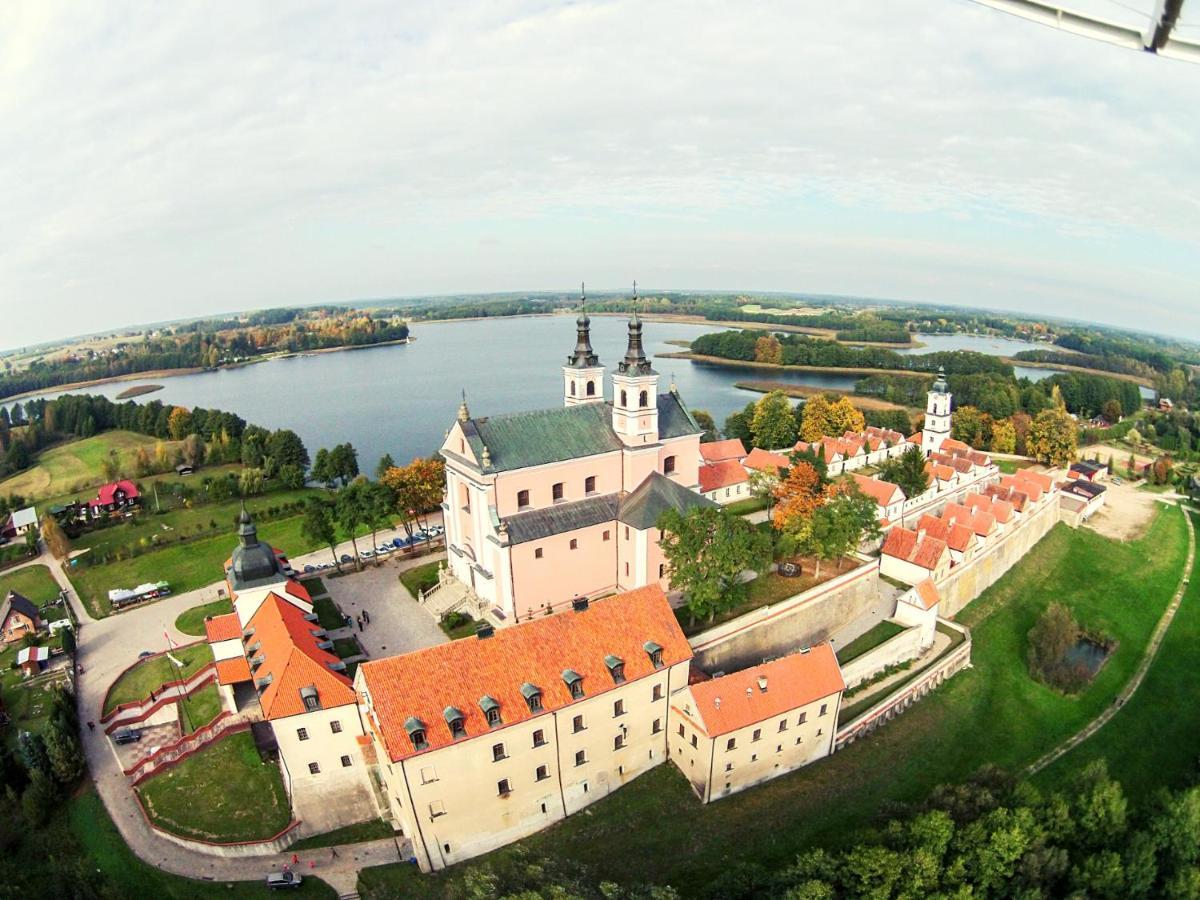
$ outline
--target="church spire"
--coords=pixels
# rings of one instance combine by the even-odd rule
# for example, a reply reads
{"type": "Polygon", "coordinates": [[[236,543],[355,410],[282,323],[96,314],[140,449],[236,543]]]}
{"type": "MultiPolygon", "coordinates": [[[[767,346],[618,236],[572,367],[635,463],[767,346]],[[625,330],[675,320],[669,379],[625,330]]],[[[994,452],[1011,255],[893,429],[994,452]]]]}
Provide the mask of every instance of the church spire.
{"type": "Polygon", "coordinates": [[[581,282],[580,314],[577,319],[577,342],[573,353],[567,357],[567,366],[574,368],[591,368],[600,365],[599,358],[594,351],[590,342],[590,320],[586,311],[586,299],[585,284],[581,282]]]}
{"type": "Polygon", "coordinates": [[[241,505],[238,533],[240,542],[242,546],[249,547],[254,546],[258,543],[256,530],[251,517],[243,501],[241,505]]]}
{"type": "Polygon", "coordinates": [[[462,391],[462,400],[458,410],[457,417],[459,422],[466,422],[471,418],[469,410],[467,405],[467,401],[464,388],[462,391]]]}
{"type": "Polygon", "coordinates": [[[628,324],[628,338],[626,355],[618,365],[618,372],[622,374],[644,375],[657,374],[653,370],[645,355],[642,340],[642,323],[637,311],[637,284],[634,280],[633,289],[634,310],[628,324]]]}

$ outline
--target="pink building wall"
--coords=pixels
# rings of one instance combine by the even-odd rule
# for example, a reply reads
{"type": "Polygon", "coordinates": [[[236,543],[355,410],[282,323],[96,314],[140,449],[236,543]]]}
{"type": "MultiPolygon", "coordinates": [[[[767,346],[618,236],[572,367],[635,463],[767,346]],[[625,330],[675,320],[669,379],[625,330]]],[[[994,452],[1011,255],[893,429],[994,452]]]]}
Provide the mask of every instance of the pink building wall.
{"type": "Polygon", "coordinates": [[[515,545],[510,548],[514,592],[518,605],[516,613],[521,620],[545,612],[545,603],[557,610],[569,605],[574,597],[594,594],[601,591],[617,589],[617,561],[623,526],[614,521],[515,545]],[[577,550],[570,549],[571,540],[577,541],[577,550]],[[542,549],[542,558],[535,557],[538,549],[542,549]],[[609,540],[604,540],[604,532],[609,533],[609,540]]]}
{"type": "Polygon", "coordinates": [[[517,496],[520,490],[529,490],[529,509],[545,508],[553,505],[552,486],[559,481],[564,484],[564,501],[578,501],[588,496],[618,493],[622,488],[621,451],[613,451],[606,454],[577,459],[540,467],[500,473],[496,476],[495,497],[498,515],[504,517],[518,513],[517,496]],[[584,494],[585,481],[588,476],[596,476],[596,488],[593,495],[584,494]]]}

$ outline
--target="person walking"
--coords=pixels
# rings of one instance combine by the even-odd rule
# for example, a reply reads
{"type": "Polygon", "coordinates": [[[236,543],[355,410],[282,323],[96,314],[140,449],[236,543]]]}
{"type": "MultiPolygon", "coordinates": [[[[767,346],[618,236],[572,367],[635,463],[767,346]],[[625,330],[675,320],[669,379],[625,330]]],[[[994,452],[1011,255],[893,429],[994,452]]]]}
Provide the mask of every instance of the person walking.
{"type": "Polygon", "coordinates": [[[364,610],[363,613],[364,618],[367,624],[370,624],[371,618],[368,610],[364,610]]]}
{"type": "Polygon", "coordinates": [[[358,628],[361,633],[363,630],[363,622],[360,616],[356,621],[357,621],[358,628]]]}

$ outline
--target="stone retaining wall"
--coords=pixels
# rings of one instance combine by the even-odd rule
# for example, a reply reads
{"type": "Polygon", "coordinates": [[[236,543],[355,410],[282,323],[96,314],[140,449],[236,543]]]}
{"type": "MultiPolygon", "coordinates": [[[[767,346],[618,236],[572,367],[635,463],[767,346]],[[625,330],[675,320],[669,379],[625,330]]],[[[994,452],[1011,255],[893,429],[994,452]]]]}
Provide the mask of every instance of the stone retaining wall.
{"type": "Polygon", "coordinates": [[[890,666],[900,664],[916,657],[921,654],[921,626],[917,625],[907,628],[871,650],[854,659],[841,668],[847,689],[852,688],[890,666]]]}
{"type": "Polygon", "coordinates": [[[274,837],[259,841],[223,843],[184,838],[158,827],[150,818],[138,794],[133,792],[144,820],[157,836],[186,849],[197,853],[228,858],[267,856],[285,851],[301,837],[300,820],[292,820],[286,828],[274,837]]]}

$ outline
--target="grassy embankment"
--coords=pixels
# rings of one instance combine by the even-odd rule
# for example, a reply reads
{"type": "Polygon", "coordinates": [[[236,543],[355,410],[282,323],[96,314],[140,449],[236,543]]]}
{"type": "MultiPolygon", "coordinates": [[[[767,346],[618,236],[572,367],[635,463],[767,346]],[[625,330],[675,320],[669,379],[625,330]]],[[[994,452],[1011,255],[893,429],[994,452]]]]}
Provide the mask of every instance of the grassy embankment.
{"type": "Polygon", "coordinates": [[[106,714],[121,704],[143,700],[149,697],[151,691],[157,691],[165,682],[185,680],[213,660],[211,648],[204,642],[173,650],[172,655],[184,664],[182,668],[177,668],[164,654],[140,661],[122,674],[110,687],[106,696],[102,714],[106,714]]]}
{"type": "MultiPolygon", "coordinates": [[[[157,439],[127,431],[113,430],[88,438],[54,446],[40,453],[35,465],[0,482],[0,495],[20,494],[27,498],[50,503],[70,498],[74,494],[104,483],[103,465],[114,449],[123,461],[127,461],[130,455],[141,446],[153,454],[157,439]]],[[[167,441],[168,447],[177,447],[177,443],[167,441]]]]}
{"type": "Polygon", "coordinates": [[[1125,544],[1060,525],[958,617],[973,631],[973,664],[880,731],[817,764],[706,807],[699,804],[682,776],[671,766],[660,766],[578,816],[481,860],[454,867],[435,880],[420,877],[409,865],[364,870],[359,883],[364,896],[446,897],[461,889],[468,874],[483,868],[519,865],[520,852],[569,857],[586,867],[591,877],[628,881],[630,872],[649,873],[688,896],[741,860],[783,867],[804,847],[843,844],[856,838],[858,829],[875,823],[889,803],[918,801],[939,783],[959,781],[987,762],[1015,771],[1070,736],[1105,708],[1134,671],[1154,627],[1177,585],[1186,551],[1186,535],[1180,511],[1165,510],[1142,539],[1125,544]],[[1079,696],[1065,697],[1030,678],[1026,666],[1026,635],[1051,599],[1066,603],[1085,626],[1105,631],[1120,643],[1094,681],[1079,696]]]}

